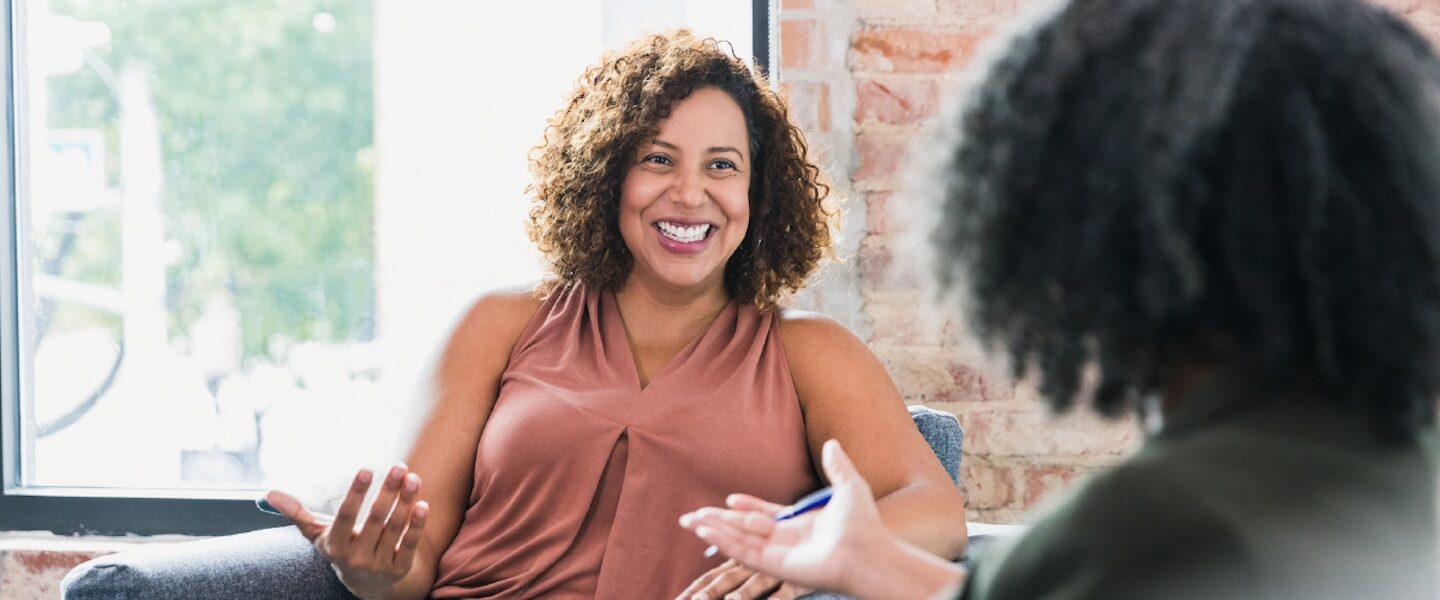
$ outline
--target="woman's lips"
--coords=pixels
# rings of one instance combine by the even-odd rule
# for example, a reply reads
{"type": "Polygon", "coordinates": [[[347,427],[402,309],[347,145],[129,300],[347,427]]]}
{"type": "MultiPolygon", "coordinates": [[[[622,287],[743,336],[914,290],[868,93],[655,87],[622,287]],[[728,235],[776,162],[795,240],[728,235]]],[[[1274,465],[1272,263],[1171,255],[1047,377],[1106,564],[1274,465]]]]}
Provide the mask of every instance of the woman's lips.
{"type": "Polygon", "coordinates": [[[714,225],[710,225],[704,236],[695,241],[685,242],[672,238],[661,231],[660,223],[656,223],[651,229],[654,235],[658,240],[661,247],[670,252],[677,254],[696,254],[702,252],[707,248],[717,229],[714,225]]]}

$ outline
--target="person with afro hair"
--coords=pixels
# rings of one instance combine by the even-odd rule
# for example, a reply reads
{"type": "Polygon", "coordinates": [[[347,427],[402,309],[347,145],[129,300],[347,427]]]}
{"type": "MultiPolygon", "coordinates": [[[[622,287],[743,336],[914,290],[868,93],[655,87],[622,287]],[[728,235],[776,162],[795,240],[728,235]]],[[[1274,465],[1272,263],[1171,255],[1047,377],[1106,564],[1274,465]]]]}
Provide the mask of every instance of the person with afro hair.
{"type": "Polygon", "coordinates": [[[1024,534],[992,543],[967,571],[917,551],[879,528],[867,488],[838,443],[827,444],[825,462],[837,499],[813,516],[779,523],[739,506],[700,509],[681,522],[743,564],[795,581],[870,598],[946,597],[963,585],[963,597],[979,599],[1168,598],[1433,598],[1437,596],[1435,411],[1440,373],[1440,62],[1429,44],[1396,16],[1358,0],[1074,0],[1052,6],[1008,38],[963,99],[945,144],[916,151],[942,154],[942,165],[928,182],[940,213],[932,237],[937,277],[964,306],[968,326],[1060,411],[1082,404],[1107,415],[1140,414],[1150,434],[1137,454],[1084,482],[1036,516],[1024,534]]]}

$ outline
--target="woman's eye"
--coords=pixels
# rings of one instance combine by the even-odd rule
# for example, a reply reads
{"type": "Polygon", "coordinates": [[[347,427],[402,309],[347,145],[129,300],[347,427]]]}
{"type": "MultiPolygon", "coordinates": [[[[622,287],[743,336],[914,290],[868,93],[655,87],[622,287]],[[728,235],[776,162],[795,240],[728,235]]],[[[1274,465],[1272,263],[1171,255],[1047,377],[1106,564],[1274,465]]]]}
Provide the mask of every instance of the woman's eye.
{"type": "Polygon", "coordinates": [[[727,169],[732,170],[736,168],[735,164],[728,160],[721,159],[712,162],[711,165],[712,168],[721,169],[727,169]]]}
{"type": "Polygon", "coordinates": [[[643,159],[644,162],[662,165],[670,165],[671,161],[669,157],[664,155],[660,155],[649,155],[643,159]]]}

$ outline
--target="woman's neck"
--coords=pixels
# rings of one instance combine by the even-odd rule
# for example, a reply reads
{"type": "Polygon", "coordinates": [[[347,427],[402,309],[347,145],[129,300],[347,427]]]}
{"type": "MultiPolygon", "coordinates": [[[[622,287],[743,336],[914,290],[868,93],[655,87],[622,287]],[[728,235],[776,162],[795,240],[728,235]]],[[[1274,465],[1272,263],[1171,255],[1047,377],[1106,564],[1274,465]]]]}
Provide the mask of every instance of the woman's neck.
{"type": "Polygon", "coordinates": [[[722,282],[700,288],[682,288],[652,285],[632,274],[615,294],[617,303],[633,343],[642,346],[662,346],[686,343],[705,330],[731,299],[722,282]]]}

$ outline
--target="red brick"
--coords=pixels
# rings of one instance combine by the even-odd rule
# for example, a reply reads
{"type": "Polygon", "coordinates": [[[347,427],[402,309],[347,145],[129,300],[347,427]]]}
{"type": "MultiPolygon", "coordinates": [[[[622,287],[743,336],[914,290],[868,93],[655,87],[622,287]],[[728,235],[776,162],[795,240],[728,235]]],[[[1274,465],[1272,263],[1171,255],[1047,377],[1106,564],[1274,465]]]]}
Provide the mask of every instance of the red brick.
{"type": "Polygon", "coordinates": [[[1067,466],[1055,466],[1028,467],[1023,474],[1024,488],[1023,504],[1028,508],[1036,505],[1058,492],[1068,489],[1081,473],[1078,469],[1067,466]]]}
{"type": "Polygon", "coordinates": [[[951,361],[948,370],[954,382],[952,397],[942,400],[946,402],[980,401],[989,402],[1011,401],[1015,399],[1015,385],[1007,373],[994,371],[993,366],[988,369],[980,365],[980,359],[962,360],[951,361]]]}
{"type": "Polygon", "coordinates": [[[90,559],[93,555],[77,553],[34,550],[36,551],[17,551],[14,556],[21,567],[34,574],[39,574],[50,571],[56,571],[67,572],[74,567],[90,559]]]}
{"type": "Polygon", "coordinates": [[[1108,422],[1083,407],[1059,417],[1053,417],[1041,401],[1027,402],[1021,410],[963,412],[959,416],[966,435],[967,451],[986,456],[1030,457],[1104,457],[1117,462],[1136,448],[1140,439],[1139,427],[1133,419],[1108,422]]]}
{"type": "Polygon", "coordinates": [[[60,598],[60,583],[66,573],[78,564],[108,552],[52,550],[28,548],[0,548],[0,598],[60,598]]]}
{"type": "MultiPolygon", "coordinates": [[[[938,402],[977,402],[995,399],[987,393],[987,389],[991,384],[983,372],[979,369],[959,361],[953,361],[946,367],[954,386],[934,400],[938,402]]],[[[1004,382],[997,382],[997,385],[1004,385],[1004,382]]]]}
{"type": "Polygon", "coordinates": [[[996,467],[985,464],[975,464],[973,462],[962,469],[962,478],[965,488],[967,508],[981,510],[1005,507],[1013,501],[1015,488],[1013,475],[1009,469],[996,467]]]}
{"type": "Polygon", "coordinates": [[[899,172],[900,167],[903,163],[907,149],[908,137],[895,134],[868,134],[862,133],[855,137],[856,150],[860,160],[850,177],[855,181],[893,179],[899,172]]]}
{"type": "Polygon", "coordinates": [[[869,290],[904,291],[919,290],[919,282],[913,269],[896,268],[893,253],[888,247],[867,244],[860,247],[859,254],[859,267],[862,286],[869,290]]]}
{"type": "Polygon", "coordinates": [[[919,28],[862,29],[852,37],[851,50],[852,71],[861,72],[942,73],[953,71],[963,67],[972,55],[977,44],[986,33],[977,31],[941,31],[919,28]]]}
{"type": "Polygon", "coordinates": [[[899,22],[914,23],[932,23],[936,15],[937,5],[936,0],[855,0],[856,15],[863,21],[889,23],[899,22]]]}
{"type": "Polygon", "coordinates": [[[820,55],[823,46],[821,25],[815,19],[802,19],[798,20],[783,20],[780,25],[781,69],[816,69],[821,66],[820,55]]]}
{"type": "MultiPolygon", "coordinates": [[[[902,348],[935,347],[942,343],[943,327],[936,327],[925,319],[917,316],[916,309],[922,302],[919,290],[890,292],[867,290],[865,312],[870,319],[871,331],[867,342],[873,345],[889,345],[902,348]]],[[[944,379],[927,375],[924,383],[918,385],[919,389],[903,376],[911,369],[905,368],[889,368],[899,391],[907,401],[930,402],[939,394],[930,391],[944,388],[944,379]]],[[[895,360],[886,363],[895,367],[912,367],[916,361],[909,357],[896,354],[895,360]]]]}
{"type": "Polygon", "coordinates": [[[792,121],[798,126],[810,132],[825,132],[831,130],[829,84],[809,82],[786,82],[781,84],[781,93],[786,97],[792,121]]]}
{"type": "Polygon", "coordinates": [[[939,94],[937,80],[931,79],[865,78],[857,82],[857,100],[854,118],[858,124],[873,121],[894,124],[910,124],[922,121],[934,114],[937,108],[939,94]]]}
{"type": "Polygon", "coordinates": [[[876,235],[892,233],[894,229],[891,212],[892,208],[890,202],[893,192],[873,192],[866,195],[867,226],[868,232],[876,235]]]}
{"type": "Polygon", "coordinates": [[[1016,14],[1025,1],[1021,0],[939,0],[938,9],[940,13],[957,16],[962,16],[972,20],[984,19],[989,20],[1004,20],[1016,14]]]}

